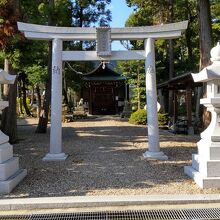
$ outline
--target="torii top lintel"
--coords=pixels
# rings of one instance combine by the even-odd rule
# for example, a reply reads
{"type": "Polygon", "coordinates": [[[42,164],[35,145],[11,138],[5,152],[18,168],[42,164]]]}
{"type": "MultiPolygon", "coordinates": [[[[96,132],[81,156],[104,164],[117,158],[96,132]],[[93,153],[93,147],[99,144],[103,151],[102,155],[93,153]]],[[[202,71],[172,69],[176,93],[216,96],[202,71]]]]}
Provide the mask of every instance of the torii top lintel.
{"type": "MultiPolygon", "coordinates": [[[[96,28],[80,27],[62,27],[39,25],[26,23],[18,22],[18,29],[24,33],[26,37],[30,39],[47,40],[51,40],[57,38],[61,39],[65,41],[80,40],[96,40],[96,28]]],[[[151,38],[156,39],[170,39],[180,37],[183,30],[187,29],[188,21],[183,21],[181,22],[151,26],[132,27],[116,28],[111,28],[111,40],[134,40],[151,38]]]]}

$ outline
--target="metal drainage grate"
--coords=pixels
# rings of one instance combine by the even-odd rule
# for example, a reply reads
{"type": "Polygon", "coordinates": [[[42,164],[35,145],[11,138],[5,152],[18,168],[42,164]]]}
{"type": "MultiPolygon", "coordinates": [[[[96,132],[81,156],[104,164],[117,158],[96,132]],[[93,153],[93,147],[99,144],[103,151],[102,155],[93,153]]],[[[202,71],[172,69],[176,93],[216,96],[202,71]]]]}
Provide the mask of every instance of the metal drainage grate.
{"type": "Polygon", "coordinates": [[[70,213],[66,213],[44,214],[22,215],[0,216],[0,220],[207,220],[211,219],[212,220],[220,220],[220,208],[208,208],[206,209],[188,209],[166,210],[141,210],[131,211],[133,210],[125,211],[118,211],[96,212],[90,212],[70,213]]]}
{"type": "Polygon", "coordinates": [[[29,215],[13,215],[1,216],[0,214],[0,220],[28,220],[32,217],[29,215]]]}

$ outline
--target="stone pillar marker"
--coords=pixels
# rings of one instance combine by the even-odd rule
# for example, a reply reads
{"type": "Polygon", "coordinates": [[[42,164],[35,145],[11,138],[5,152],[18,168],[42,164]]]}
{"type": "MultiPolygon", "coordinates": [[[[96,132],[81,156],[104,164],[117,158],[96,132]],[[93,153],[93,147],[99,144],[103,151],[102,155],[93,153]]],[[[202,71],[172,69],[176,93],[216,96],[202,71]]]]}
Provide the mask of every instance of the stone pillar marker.
{"type": "Polygon", "coordinates": [[[157,102],[156,81],[156,77],[155,58],[155,54],[154,39],[150,38],[149,38],[145,40],[145,49],[146,57],[145,61],[146,81],[146,85],[147,105],[147,109],[148,131],[148,150],[142,155],[146,158],[149,158],[161,160],[167,160],[168,158],[161,150],[160,152],[159,137],[158,119],[157,112],[157,102]]]}
{"type": "Polygon", "coordinates": [[[184,172],[188,175],[202,188],[220,188],[220,47],[219,42],[216,47],[212,48],[211,53],[211,57],[212,65],[205,68],[197,74],[192,74],[193,78],[195,82],[207,82],[207,98],[200,99],[200,103],[207,107],[207,110],[211,112],[211,122],[207,129],[201,133],[201,140],[197,143],[198,149],[198,154],[192,154],[192,166],[184,166],[184,172]]]}
{"type": "MultiPolygon", "coordinates": [[[[19,158],[17,157],[13,157],[13,146],[9,144],[9,137],[6,135],[1,131],[0,132],[0,193],[4,194],[6,193],[10,193],[13,189],[27,174],[27,170],[25,169],[19,169],[19,158]]],[[[5,71],[1,69],[0,70],[0,84],[13,84],[15,80],[16,76],[12,75],[10,75],[5,71]]],[[[8,106],[8,101],[2,101],[1,96],[0,99],[0,111],[1,111],[8,106]]]]}
{"type": "Polygon", "coordinates": [[[62,45],[63,43],[61,39],[55,38],[52,42],[52,75],[51,101],[51,119],[50,140],[50,152],[42,159],[45,161],[55,161],[64,160],[68,157],[67,156],[66,154],[62,152],[62,45]]]}

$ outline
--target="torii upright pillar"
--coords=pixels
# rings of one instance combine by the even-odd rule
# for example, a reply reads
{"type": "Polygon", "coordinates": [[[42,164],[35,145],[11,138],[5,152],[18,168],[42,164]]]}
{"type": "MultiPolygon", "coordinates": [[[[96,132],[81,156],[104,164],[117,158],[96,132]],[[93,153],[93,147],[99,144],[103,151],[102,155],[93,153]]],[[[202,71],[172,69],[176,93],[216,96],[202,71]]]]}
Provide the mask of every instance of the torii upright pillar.
{"type": "Polygon", "coordinates": [[[146,57],[145,61],[146,83],[146,89],[147,105],[147,109],[148,115],[147,113],[148,129],[148,150],[142,155],[146,158],[152,158],[160,160],[167,160],[168,158],[161,150],[160,152],[159,137],[158,119],[157,112],[157,101],[156,82],[156,78],[155,57],[155,52],[154,39],[150,38],[149,38],[145,40],[145,53],[146,57]]]}
{"type": "Polygon", "coordinates": [[[45,161],[51,161],[64,160],[68,157],[67,156],[66,154],[62,152],[62,53],[63,43],[61,39],[56,38],[52,40],[52,78],[51,99],[51,119],[50,140],[50,152],[42,159],[45,161]]]}

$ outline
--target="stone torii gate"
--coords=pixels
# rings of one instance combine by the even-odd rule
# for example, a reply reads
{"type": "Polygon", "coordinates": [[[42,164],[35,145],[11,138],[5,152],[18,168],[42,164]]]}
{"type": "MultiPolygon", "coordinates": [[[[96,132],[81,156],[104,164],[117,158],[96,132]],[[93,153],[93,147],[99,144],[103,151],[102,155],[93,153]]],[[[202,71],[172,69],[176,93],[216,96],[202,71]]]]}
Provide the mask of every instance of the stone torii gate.
{"type": "Polygon", "coordinates": [[[103,61],[110,60],[145,60],[146,82],[146,86],[148,118],[148,150],[144,153],[144,157],[149,158],[153,158],[162,160],[166,160],[167,156],[160,150],[157,110],[156,78],[155,59],[155,52],[154,41],[157,39],[173,39],[181,36],[181,34],[187,27],[188,21],[184,21],[176,23],[165,24],[154,26],[115,28],[109,28],[105,27],[93,28],[65,27],[45,26],[18,22],[18,29],[25,34],[25,37],[31,39],[44,40],[48,40],[52,41],[52,77],[51,100],[51,121],[50,144],[50,152],[42,159],[52,161],[60,160],[64,160],[68,157],[62,150],[62,123],[61,119],[62,109],[62,61],[92,61],[99,60],[103,61]],[[144,40],[145,50],[117,51],[111,51],[111,42],[115,40],[144,40]],[[97,42],[96,51],[63,51],[63,41],[93,41],[94,39],[97,42]]]}

